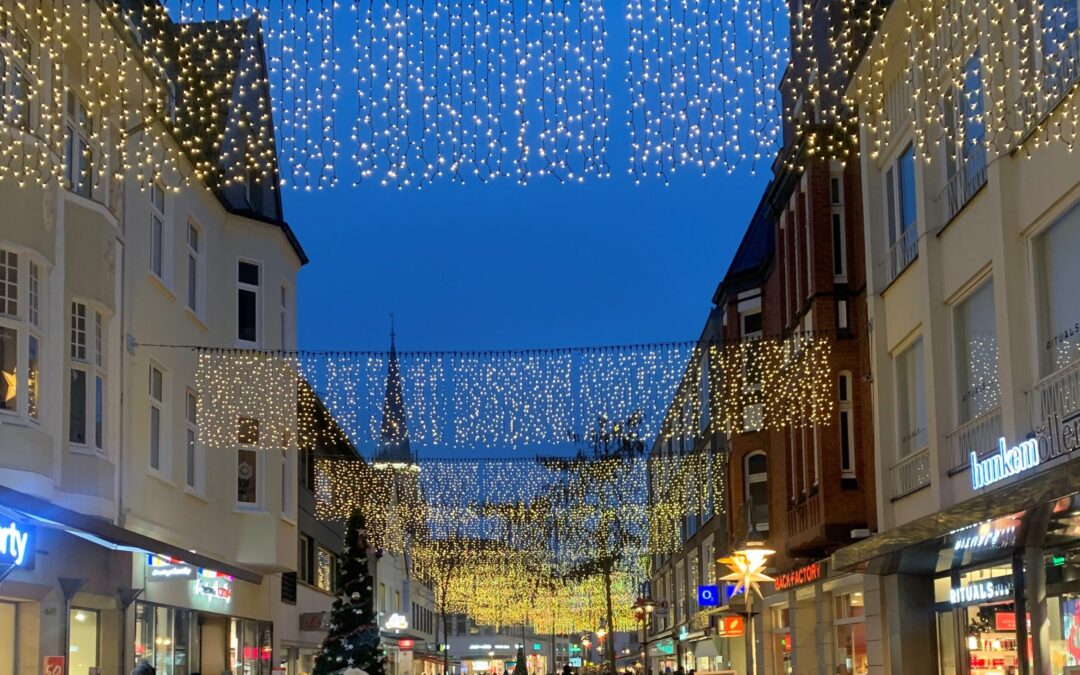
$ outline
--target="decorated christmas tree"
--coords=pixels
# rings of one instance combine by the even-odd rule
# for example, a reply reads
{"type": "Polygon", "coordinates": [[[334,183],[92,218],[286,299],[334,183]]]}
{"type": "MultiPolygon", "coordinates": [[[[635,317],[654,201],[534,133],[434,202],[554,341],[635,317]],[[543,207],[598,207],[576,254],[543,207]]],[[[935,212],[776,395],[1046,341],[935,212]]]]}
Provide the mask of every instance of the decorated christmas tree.
{"type": "Polygon", "coordinates": [[[517,651],[515,667],[514,668],[513,675],[528,675],[528,671],[525,662],[525,657],[523,648],[519,647],[517,651]]]}
{"type": "Polygon", "coordinates": [[[385,653],[380,641],[380,634],[374,608],[373,583],[368,564],[369,549],[363,516],[355,510],[349,519],[342,552],[338,560],[337,597],[332,606],[328,632],[314,666],[313,675],[359,675],[358,671],[371,675],[385,675],[385,653]]]}

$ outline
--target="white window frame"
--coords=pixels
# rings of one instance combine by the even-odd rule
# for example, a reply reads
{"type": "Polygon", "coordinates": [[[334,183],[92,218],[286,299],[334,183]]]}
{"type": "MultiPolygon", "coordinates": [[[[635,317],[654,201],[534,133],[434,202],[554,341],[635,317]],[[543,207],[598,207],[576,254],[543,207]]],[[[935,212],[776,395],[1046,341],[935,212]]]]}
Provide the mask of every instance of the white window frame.
{"type": "MultiPolygon", "coordinates": [[[[750,504],[751,498],[750,487],[752,483],[765,483],[766,487],[766,493],[768,493],[768,458],[766,453],[761,450],[756,450],[747,454],[743,459],[744,499],[746,504],[750,504]],[[750,466],[751,459],[759,456],[763,457],[766,463],[764,471],[751,473],[750,466]]],[[[767,516],[764,523],[758,523],[754,518],[752,510],[749,517],[759,532],[769,532],[769,517],[767,516]]],[[[766,513],[768,514],[771,509],[771,505],[766,500],[766,513]]]]}
{"type": "Polygon", "coordinates": [[[148,452],[148,470],[151,475],[155,475],[167,481],[171,480],[171,436],[169,432],[171,428],[170,419],[170,380],[169,373],[165,367],[156,361],[150,361],[147,371],[148,379],[147,399],[148,403],[147,419],[149,436],[147,448],[148,452]],[[157,439],[158,455],[158,465],[154,467],[153,458],[153,446],[155,440],[153,436],[153,421],[155,409],[157,411],[158,435],[157,439]],[[153,391],[153,381],[155,371],[160,375],[161,398],[156,398],[153,391]]]}
{"type": "Polygon", "coordinates": [[[108,322],[103,309],[95,303],[76,297],[69,305],[69,344],[70,372],[66,396],[68,411],[68,443],[73,451],[93,453],[107,457],[109,449],[108,436],[109,421],[107,353],[108,335],[108,322]],[[83,373],[85,437],[83,442],[73,440],[71,433],[72,394],[76,372],[83,373]],[[101,414],[98,420],[99,407],[101,414]]]}
{"type": "Polygon", "coordinates": [[[189,386],[185,391],[184,417],[185,425],[185,491],[200,497],[205,496],[205,447],[199,442],[198,423],[198,408],[199,394],[189,386]]]}
{"type": "MultiPolygon", "coordinates": [[[[901,348],[896,351],[893,360],[894,378],[895,376],[894,388],[897,406],[901,403],[902,393],[900,389],[903,380],[906,386],[911,386],[916,397],[916,410],[909,411],[914,417],[918,418],[917,407],[918,396],[923,396],[923,406],[929,406],[926,388],[925,351],[926,347],[921,334],[907,341],[901,348]],[[911,358],[917,358],[921,359],[923,378],[922,386],[917,382],[906,383],[907,372],[902,373],[901,364],[901,359],[913,351],[919,345],[921,353],[917,357],[912,353],[911,358]]],[[[916,454],[929,445],[929,430],[918,429],[906,430],[897,425],[896,434],[897,445],[896,462],[916,454]],[[927,439],[927,444],[916,445],[915,440],[920,432],[925,432],[927,439]],[[910,450],[905,453],[904,448],[910,445],[910,450]],[[911,438],[905,439],[909,434],[911,438]]],[[[929,409],[927,408],[927,422],[929,422],[929,409]]],[[[920,364],[916,362],[916,373],[920,364]]],[[[904,425],[909,421],[903,420],[904,425]]],[[[898,413],[897,420],[901,419],[898,413]]]]}
{"type": "Polygon", "coordinates": [[[886,235],[886,244],[888,248],[905,236],[917,236],[919,213],[917,186],[918,161],[914,152],[914,141],[910,140],[901,145],[895,156],[889,161],[883,174],[884,190],[884,200],[886,235]],[[904,195],[901,165],[902,159],[911,151],[915,174],[911,188],[914,192],[915,213],[910,226],[905,227],[904,218],[904,195]],[[906,235],[909,228],[913,231],[911,235],[906,235]]]}
{"type": "Polygon", "coordinates": [[[292,344],[291,335],[290,313],[291,305],[290,301],[292,294],[289,284],[282,283],[279,288],[280,298],[279,314],[280,324],[280,344],[282,350],[289,350],[292,344]]]}
{"type": "Polygon", "coordinates": [[[30,133],[34,128],[34,108],[37,78],[32,73],[31,64],[35,64],[35,42],[24,27],[17,25],[11,12],[6,12],[0,20],[0,78],[0,121],[24,133],[30,133]],[[23,103],[24,117],[20,120],[14,116],[18,106],[12,105],[15,101],[13,97],[15,77],[20,77],[26,86],[26,99],[23,103]],[[17,42],[24,44],[24,49],[16,49],[17,42]]]}
{"type": "Polygon", "coordinates": [[[855,478],[857,470],[855,455],[853,396],[853,388],[854,383],[851,372],[846,370],[840,372],[837,379],[838,387],[838,428],[840,435],[839,448],[841,456],[840,466],[842,478],[855,478]],[[847,440],[847,450],[845,453],[844,444],[845,436],[847,440]]]}
{"type": "Polygon", "coordinates": [[[186,281],[187,289],[186,306],[196,317],[201,318],[205,316],[205,245],[206,241],[203,229],[197,222],[189,217],[185,231],[186,269],[186,281]],[[194,234],[194,244],[192,234],[194,234]]]}
{"type": "Polygon", "coordinates": [[[168,221],[166,216],[168,207],[166,189],[160,179],[155,179],[149,189],[150,216],[149,221],[149,266],[150,273],[168,287],[167,279],[169,272],[168,264],[169,256],[168,252],[169,232],[168,221]]]}
{"type": "Polygon", "coordinates": [[[263,337],[262,306],[262,287],[265,269],[262,263],[253,259],[239,258],[234,268],[235,272],[236,289],[234,297],[235,305],[234,319],[236,328],[235,333],[237,345],[245,347],[257,347],[261,345],[263,337]],[[240,292],[253,292],[255,297],[255,340],[242,339],[240,335],[240,292]],[[255,265],[259,273],[258,284],[254,285],[249,283],[241,282],[239,277],[241,264],[255,265]]]}
{"type": "Polygon", "coordinates": [[[68,190],[90,200],[95,197],[95,172],[96,162],[99,155],[94,128],[95,119],[84,99],[70,87],[64,89],[64,101],[63,106],[65,139],[64,160],[66,186],[68,190]],[[82,155],[85,164],[76,161],[77,155],[82,155]],[[84,170],[86,174],[84,183],[80,175],[84,170]],[[86,148],[80,153],[80,143],[86,148]],[[86,124],[81,123],[85,118],[86,124]]]}
{"type": "Polygon", "coordinates": [[[236,511],[254,511],[261,512],[265,510],[265,453],[250,445],[241,445],[236,448],[233,472],[234,477],[233,484],[233,500],[236,511]],[[251,452],[255,460],[255,502],[240,501],[239,484],[240,459],[243,452],[251,452]]]}
{"type": "Polygon", "coordinates": [[[0,287],[13,291],[10,308],[7,300],[0,301],[0,326],[15,332],[15,379],[16,395],[12,410],[0,409],[1,418],[24,420],[36,425],[41,422],[41,375],[44,358],[45,332],[41,324],[43,313],[41,303],[44,298],[45,264],[33,251],[0,242],[0,277],[5,277],[10,273],[15,281],[0,278],[0,287]],[[37,340],[37,377],[36,398],[30,397],[30,340],[37,340]],[[7,265],[9,258],[15,262],[11,267],[7,265]]]}

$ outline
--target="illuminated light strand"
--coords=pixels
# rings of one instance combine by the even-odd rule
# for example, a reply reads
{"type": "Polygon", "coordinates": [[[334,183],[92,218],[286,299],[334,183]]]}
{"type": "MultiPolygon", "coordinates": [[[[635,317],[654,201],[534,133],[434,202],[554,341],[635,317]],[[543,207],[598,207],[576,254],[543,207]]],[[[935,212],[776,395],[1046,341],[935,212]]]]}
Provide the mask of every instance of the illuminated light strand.
{"type": "MultiPolygon", "coordinates": [[[[834,404],[830,362],[832,338],[826,334],[714,344],[684,343],[619,347],[491,352],[400,352],[397,362],[405,384],[400,403],[411,443],[435,447],[522,447],[563,444],[587,431],[598,420],[637,420],[643,437],[693,438],[705,427],[716,433],[740,433],[748,428],[775,429],[831,423],[834,404]]],[[[262,449],[282,448],[283,439],[303,438],[313,427],[311,406],[297,405],[299,381],[318,392],[347,440],[360,445],[379,439],[390,356],[381,352],[271,352],[199,348],[196,382],[200,393],[200,441],[213,448],[234,448],[241,431],[257,421],[259,436],[244,443],[262,449]]]]}

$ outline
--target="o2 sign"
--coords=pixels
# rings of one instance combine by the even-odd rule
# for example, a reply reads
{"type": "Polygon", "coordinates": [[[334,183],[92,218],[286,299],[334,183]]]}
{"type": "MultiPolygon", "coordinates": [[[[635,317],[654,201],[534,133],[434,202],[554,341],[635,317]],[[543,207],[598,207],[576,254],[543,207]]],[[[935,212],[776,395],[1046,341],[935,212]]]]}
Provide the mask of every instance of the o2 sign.
{"type": "Polygon", "coordinates": [[[714,585],[700,585],[698,588],[698,605],[702,607],[716,607],[720,605],[720,596],[718,586],[714,585]]]}

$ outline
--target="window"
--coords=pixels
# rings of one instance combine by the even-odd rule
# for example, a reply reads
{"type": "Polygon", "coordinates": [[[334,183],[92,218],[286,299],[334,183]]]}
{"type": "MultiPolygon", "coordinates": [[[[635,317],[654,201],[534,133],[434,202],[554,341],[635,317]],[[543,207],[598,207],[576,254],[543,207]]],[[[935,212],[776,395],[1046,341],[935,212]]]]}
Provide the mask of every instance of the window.
{"type": "Polygon", "coordinates": [[[200,276],[201,272],[200,257],[200,231],[195,225],[189,222],[187,229],[187,305],[197,316],[201,316],[202,309],[200,299],[201,289],[200,276]]]}
{"type": "Polygon", "coordinates": [[[69,88],[66,92],[65,113],[65,144],[64,148],[65,174],[68,189],[88,199],[92,196],[93,170],[95,155],[92,139],[94,138],[94,120],[85,103],[69,88]]]}
{"type": "Polygon", "coordinates": [[[12,317],[18,317],[18,303],[19,287],[18,280],[19,258],[17,253],[0,249],[0,314],[5,314],[12,317]]]}
{"type": "Polygon", "coordinates": [[[962,114],[958,116],[963,125],[963,150],[962,159],[970,175],[986,166],[984,107],[980,53],[977,49],[965,64],[962,98],[962,114]]]}
{"type": "MultiPolygon", "coordinates": [[[[154,605],[138,602],[135,606],[135,653],[146,659],[159,675],[189,675],[198,668],[190,666],[201,662],[201,641],[199,637],[201,628],[196,611],[154,605]]],[[[251,675],[262,675],[253,669],[245,672],[251,675]]]]}
{"type": "Polygon", "coordinates": [[[288,300],[288,293],[287,289],[284,285],[280,287],[280,311],[279,315],[280,321],[280,337],[281,349],[288,349],[290,344],[289,337],[288,300]]]}
{"type": "Polygon", "coordinates": [[[899,445],[899,460],[928,446],[928,433],[922,338],[920,337],[896,357],[895,362],[897,385],[897,398],[899,445]]]}
{"type": "Polygon", "coordinates": [[[379,611],[385,614],[386,610],[386,588],[385,583],[379,583],[379,595],[378,599],[379,605],[379,611]]]}
{"type": "Polygon", "coordinates": [[[999,404],[998,355],[995,312],[992,281],[982,285],[956,307],[954,316],[958,395],[958,422],[964,423],[990,410],[999,404]]]}
{"type": "Polygon", "coordinates": [[[196,393],[189,388],[185,395],[185,415],[186,453],[185,464],[186,468],[185,477],[185,486],[200,493],[202,489],[202,460],[201,449],[198,444],[198,426],[197,422],[198,404],[198,398],[196,393]]]}
{"type": "Polygon", "coordinates": [[[0,325],[0,410],[14,412],[18,411],[18,370],[17,366],[18,352],[18,331],[12,328],[0,325]]]}
{"type": "Polygon", "coordinates": [[[260,505],[259,492],[259,454],[256,450],[241,448],[237,450],[237,504],[248,506],[256,506],[260,505]]]}
{"type": "Polygon", "coordinates": [[[0,50],[0,95],[0,111],[5,122],[16,128],[26,131],[31,130],[31,119],[32,87],[35,80],[31,75],[29,67],[33,60],[33,42],[26,32],[12,21],[4,20],[1,32],[6,40],[6,50],[0,50]]]}
{"type": "Polygon", "coordinates": [[[260,268],[258,264],[241,260],[238,264],[237,289],[237,339],[241,342],[259,344],[259,306],[260,268]]]}
{"type": "Polygon", "coordinates": [[[163,461],[164,447],[163,411],[165,407],[165,377],[163,371],[154,365],[150,365],[149,370],[149,439],[149,463],[151,468],[158,471],[163,471],[166,465],[163,461]]]}
{"type": "Polygon", "coordinates": [[[160,279],[165,280],[166,242],[166,235],[165,226],[166,220],[165,189],[159,181],[155,181],[150,190],[151,204],[150,231],[150,271],[160,279]]]}
{"type": "Polygon", "coordinates": [[[1074,207],[1037,238],[1035,245],[1036,263],[1034,267],[1037,278],[1038,296],[1040,363],[1041,375],[1046,376],[1072,363],[1080,354],[1080,295],[1075,290],[1080,287],[1080,267],[1075,256],[1080,255],[1080,205],[1074,207]]]}
{"type": "Polygon", "coordinates": [[[1075,62],[1080,54],[1078,39],[1078,21],[1077,4],[1075,0],[1043,0],[1038,4],[1041,11],[1040,21],[1042,70],[1045,82],[1043,88],[1049,101],[1053,103],[1055,98],[1063,94],[1076,75],[1075,62]]]}
{"type": "Polygon", "coordinates": [[[89,309],[85,303],[75,301],[71,303],[70,338],[71,374],[69,388],[69,442],[79,445],[90,445],[98,451],[104,452],[105,414],[104,322],[101,312],[89,309]]]}
{"type": "Polygon", "coordinates": [[[843,215],[841,208],[834,208],[831,215],[832,237],[833,270],[834,280],[840,282],[846,281],[846,239],[843,215]]]}
{"type": "Polygon", "coordinates": [[[69,617],[68,665],[71,673],[88,673],[99,666],[99,654],[100,640],[98,611],[80,608],[71,608],[69,617]]]}
{"type": "Polygon", "coordinates": [[[852,387],[853,383],[851,373],[843,370],[838,376],[838,410],[839,420],[838,429],[840,436],[841,474],[842,478],[855,478],[854,438],[853,394],[852,387]]]}
{"type": "Polygon", "coordinates": [[[745,481],[745,498],[751,515],[750,519],[755,529],[761,532],[767,532],[769,528],[769,511],[768,490],[767,459],[764,452],[756,451],[746,456],[744,473],[745,481]]]}
{"type": "Polygon", "coordinates": [[[838,666],[843,666],[844,672],[861,675],[869,672],[865,624],[864,599],[861,591],[834,596],[835,610],[834,623],[836,634],[836,661],[838,666]]]}
{"type": "Polygon", "coordinates": [[[320,589],[329,593],[333,593],[335,589],[336,577],[336,560],[334,554],[320,545],[317,549],[316,564],[316,581],[315,585],[320,589]]]}
{"type": "Polygon", "coordinates": [[[399,590],[394,590],[394,611],[400,612],[402,608],[401,603],[401,594],[399,590]]]}
{"type": "Polygon", "coordinates": [[[832,176],[830,179],[830,202],[833,206],[842,204],[842,200],[841,183],[840,178],[836,176],[832,176]]]}
{"type": "Polygon", "coordinates": [[[842,330],[850,328],[848,308],[848,300],[838,300],[836,305],[837,311],[837,328],[842,330]]]}
{"type": "Polygon", "coordinates": [[[888,255],[886,281],[890,282],[912,262],[917,254],[917,208],[915,184],[915,162],[913,145],[909,143],[886,172],[885,181],[888,255]]]}
{"type": "Polygon", "coordinates": [[[298,578],[305,583],[310,584],[314,584],[313,561],[313,556],[314,546],[311,536],[302,533],[299,538],[298,553],[298,578]]]}
{"type": "Polygon", "coordinates": [[[294,488],[293,469],[288,452],[284,449],[281,450],[281,514],[286,517],[293,517],[293,492],[294,488]]]}

